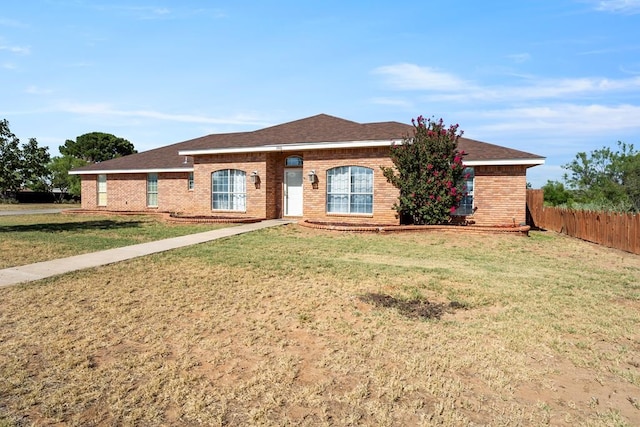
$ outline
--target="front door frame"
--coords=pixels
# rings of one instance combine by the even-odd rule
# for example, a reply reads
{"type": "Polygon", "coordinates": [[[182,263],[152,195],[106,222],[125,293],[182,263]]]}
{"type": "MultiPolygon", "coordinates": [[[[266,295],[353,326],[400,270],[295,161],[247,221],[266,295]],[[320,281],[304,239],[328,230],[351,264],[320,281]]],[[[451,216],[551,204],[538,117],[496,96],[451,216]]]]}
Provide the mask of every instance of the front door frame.
{"type": "Polygon", "coordinates": [[[303,168],[285,168],[283,182],[284,190],[283,192],[284,216],[303,216],[303,193],[304,183],[303,168]],[[295,173],[296,177],[294,184],[300,183],[299,185],[291,186],[289,177],[291,173],[295,173]]]}

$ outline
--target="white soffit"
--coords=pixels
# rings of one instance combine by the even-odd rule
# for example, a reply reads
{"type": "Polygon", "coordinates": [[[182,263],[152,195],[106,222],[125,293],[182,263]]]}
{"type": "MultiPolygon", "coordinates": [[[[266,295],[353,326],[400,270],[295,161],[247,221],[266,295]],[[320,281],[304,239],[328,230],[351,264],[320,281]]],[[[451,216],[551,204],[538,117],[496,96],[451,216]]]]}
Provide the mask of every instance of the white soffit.
{"type": "Polygon", "coordinates": [[[68,174],[71,175],[106,174],[124,174],[141,173],[145,173],[186,172],[194,172],[193,166],[188,168],[172,168],[140,169],[125,169],[103,170],[95,170],[69,171],[68,174]]]}
{"type": "Polygon", "coordinates": [[[372,140],[368,141],[352,141],[330,142],[306,143],[282,144],[248,147],[237,147],[189,150],[182,150],[178,152],[179,155],[190,156],[198,155],[217,154],[243,153],[260,152],[296,151],[305,150],[322,150],[348,148],[389,147],[395,143],[401,143],[403,140],[372,140]]]}
{"type": "Polygon", "coordinates": [[[465,161],[463,158],[463,164],[470,167],[477,166],[498,166],[521,165],[541,165],[545,163],[545,158],[534,158],[532,159],[507,159],[485,160],[465,161]]]}

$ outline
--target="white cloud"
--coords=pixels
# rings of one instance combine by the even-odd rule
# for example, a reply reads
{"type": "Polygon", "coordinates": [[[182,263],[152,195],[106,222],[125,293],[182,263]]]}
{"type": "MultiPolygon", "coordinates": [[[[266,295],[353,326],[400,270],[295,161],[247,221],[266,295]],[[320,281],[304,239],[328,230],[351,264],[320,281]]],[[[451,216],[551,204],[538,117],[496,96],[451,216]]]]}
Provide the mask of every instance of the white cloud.
{"type": "Polygon", "coordinates": [[[28,47],[16,46],[0,45],[0,51],[7,51],[16,54],[22,55],[26,55],[30,54],[30,48],[28,47]]]}
{"type": "Polygon", "coordinates": [[[610,106],[596,104],[588,105],[564,104],[558,104],[542,107],[531,107],[475,111],[462,114],[487,123],[474,127],[474,132],[485,133],[500,133],[529,134],[533,132],[541,132],[546,135],[563,136],[569,135],[574,136],[600,134],[607,135],[627,131],[640,131],[640,123],[637,119],[640,115],[640,106],[625,104],[610,106]]]}
{"type": "Polygon", "coordinates": [[[517,63],[523,63],[528,61],[531,60],[531,55],[528,53],[518,53],[520,54],[515,54],[509,55],[506,57],[517,63]]]}
{"type": "Polygon", "coordinates": [[[27,28],[28,26],[19,21],[9,19],[5,18],[0,18],[0,26],[16,28],[27,28]]]}
{"type": "Polygon", "coordinates": [[[379,67],[373,70],[373,73],[382,75],[386,77],[389,84],[396,89],[411,90],[425,90],[444,91],[451,90],[455,91],[469,87],[468,83],[449,73],[441,72],[429,67],[421,67],[415,64],[404,63],[379,67]]]}
{"type": "Polygon", "coordinates": [[[175,9],[170,9],[165,7],[143,6],[129,6],[107,5],[94,6],[96,10],[109,12],[113,11],[130,16],[136,19],[145,20],[158,20],[187,19],[196,16],[208,16],[217,19],[225,18],[227,15],[222,9],[202,8],[197,8],[193,9],[176,7],[175,9]]]}
{"type": "Polygon", "coordinates": [[[34,85],[31,85],[26,88],[25,92],[29,94],[38,95],[45,95],[50,94],[54,91],[47,89],[40,88],[34,85]]]}
{"type": "Polygon", "coordinates": [[[371,99],[372,104],[393,106],[410,109],[414,107],[413,103],[409,101],[402,99],[394,98],[376,97],[371,99]]]}
{"type": "Polygon", "coordinates": [[[601,11],[614,13],[629,14],[635,14],[640,13],[640,0],[600,0],[595,2],[595,6],[596,10],[601,11]]]}
{"type": "Polygon", "coordinates": [[[522,79],[522,85],[482,86],[465,80],[451,73],[435,72],[431,67],[423,67],[413,64],[400,64],[376,68],[373,73],[384,75],[388,86],[392,89],[401,90],[424,91],[431,92],[424,99],[431,102],[437,101],[468,102],[473,100],[487,102],[510,101],[520,102],[526,100],[531,100],[565,98],[569,96],[583,96],[615,92],[621,92],[640,91],[640,76],[623,79],[613,79],[594,77],[554,79],[547,79],[532,77],[522,79]]]}
{"type": "Polygon", "coordinates": [[[222,118],[197,115],[179,114],[170,114],[156,111],[144,110],[122,110],[114,109],[111,105],[102,103],[87,104],[73,103],[63,103],[58,106],[57,110],[64,112],[86,115],[116,116],[132,118],[168,121],[187,123],[213,124],[222,125],[238,125],[263,126],[271,124],[259,118],[248,115],[239,114],[234,116],[222,118]]]}

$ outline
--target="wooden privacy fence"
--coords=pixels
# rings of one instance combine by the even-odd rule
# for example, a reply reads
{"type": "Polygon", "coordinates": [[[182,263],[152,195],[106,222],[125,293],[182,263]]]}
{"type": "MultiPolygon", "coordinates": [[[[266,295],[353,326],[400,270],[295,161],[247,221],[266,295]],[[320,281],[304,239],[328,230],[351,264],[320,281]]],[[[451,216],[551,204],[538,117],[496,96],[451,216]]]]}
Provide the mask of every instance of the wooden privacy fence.
{"type": "Polygon", "coordinates": [[[554,231],[595,243],[640,255],[640,215],[625,213],[603,212],[586,211],[552,207],[545,207],[543,203],[543,190],[527,190],[527,222],[533,228],[540,228],[554,231]]]}

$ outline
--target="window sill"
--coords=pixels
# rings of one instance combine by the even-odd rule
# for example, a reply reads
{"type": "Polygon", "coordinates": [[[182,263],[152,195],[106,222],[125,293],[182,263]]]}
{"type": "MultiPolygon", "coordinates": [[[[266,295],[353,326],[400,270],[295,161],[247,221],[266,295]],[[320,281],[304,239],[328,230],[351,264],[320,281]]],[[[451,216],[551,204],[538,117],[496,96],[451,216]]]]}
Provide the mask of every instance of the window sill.
{"type": "Polygon", "coordinates": [[[245,210],[228,210],[216,209],[212,209],[211,212],[214,213],[228,213],[241,214],[245,214],[248,212],[245,210]]]}
{"type": "Polygon", "coordinates": [[[373,218],[373,213],[327,213],[327,216],[336,217],[347,217],[351,218],[355,217],[368,218],[373,218]]]}

